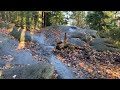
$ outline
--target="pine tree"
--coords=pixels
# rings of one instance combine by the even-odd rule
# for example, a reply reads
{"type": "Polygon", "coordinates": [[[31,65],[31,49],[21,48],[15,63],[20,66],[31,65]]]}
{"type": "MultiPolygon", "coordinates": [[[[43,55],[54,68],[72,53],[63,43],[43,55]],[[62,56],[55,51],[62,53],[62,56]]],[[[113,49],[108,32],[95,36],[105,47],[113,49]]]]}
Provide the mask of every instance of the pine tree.
{"type": "Polygon", "coordinates": [[[70,17],[73,21],[72,24],[73,25],[81,27],[85,27],[86,23],[85,25],[85,11],[72,11],[72,13],[70,17]]]}

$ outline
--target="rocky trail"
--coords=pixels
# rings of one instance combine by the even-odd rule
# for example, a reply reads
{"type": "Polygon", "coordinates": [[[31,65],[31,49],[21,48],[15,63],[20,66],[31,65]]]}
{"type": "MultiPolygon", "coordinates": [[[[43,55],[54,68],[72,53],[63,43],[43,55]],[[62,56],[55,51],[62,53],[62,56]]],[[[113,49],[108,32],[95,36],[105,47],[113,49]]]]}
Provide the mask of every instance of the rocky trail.
{"type": "MultiPolygon", "coordinates": [[[[104,41],[103,39],[98,37],[95,30],[89,30],[71,26],[58,26],[54,27],[50,26],[42,30],[41,29],[39,33],[33,35],[33,42],[27,42],[27,44],[25,48],[21,50],[16,50],[17,45],[18,47],[19,42],[15,39],[10,36],[9,33],[7,33],[6,29],[2,28],[0,31],[0,64],[1,70],[5,71],[4,76],[9,78],[10,78],[15,75],[13,74],[18,74],[18,72],[16,73],[10,74],[12,73],[7,74],[10,76],[7,76],[6,71],[7,69],[11,68],[18,67],[23,69],[24,66],[35,65],[39,63],[47,63],[51,65],[49,74],[53,76],[52,78],[57,79],[107,79],[115,79],[120,78],[120,68],[119,70],[120,65],[119,63],[120,57],[120,53],[118,52],[111,52],[114,50],[118,50],[118,49],[111,47],[109,47],[105,46],[104,41]],[[63,41],[65,31],[67,34],[67,40],[69,44],[71,47],[70,48],[56,49],[57,43],[61,41],[63,41]],[[51,68],[53,65],[54,69],[54,70],[51,68]],[[102,40],[103,40],[103,41],[99,41],[102,40]],[[107,51],[110,50],[112,51],[107,51]]],[[[27,33],[26,31],[28,37],[32,36],[28,32],[27,33]]],[[[29,78],[33,79],[37,78],[30,76],[29,78]]],[[[24,72],[20,68],[21,73],[24,72]]],[[[24,74],[26,75],[30,74],[28,73],[29,74],[24,74]]],[[[16,78],[18,78],[21,76],[17,75],[20,76],[16,78]]]]}

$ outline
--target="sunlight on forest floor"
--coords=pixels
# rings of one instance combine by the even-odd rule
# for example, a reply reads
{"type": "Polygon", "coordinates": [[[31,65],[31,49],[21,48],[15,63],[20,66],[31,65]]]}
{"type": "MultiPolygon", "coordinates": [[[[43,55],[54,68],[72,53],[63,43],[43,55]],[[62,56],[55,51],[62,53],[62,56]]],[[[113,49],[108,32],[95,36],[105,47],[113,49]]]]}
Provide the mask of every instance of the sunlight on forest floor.
{"type": "Polygon", "coordinates": [[[16,50],[22,49],[25,48],[25,42],[23,41],[19,43],[19,45],[16,50]]]}

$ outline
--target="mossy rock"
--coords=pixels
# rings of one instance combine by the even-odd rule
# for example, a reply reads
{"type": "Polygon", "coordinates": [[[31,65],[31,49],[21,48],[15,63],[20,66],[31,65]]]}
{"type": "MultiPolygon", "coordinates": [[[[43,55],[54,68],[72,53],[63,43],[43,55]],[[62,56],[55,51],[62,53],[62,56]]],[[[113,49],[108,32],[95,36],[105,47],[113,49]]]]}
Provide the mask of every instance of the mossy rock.
{"type": "MultiPolygon", "coordinates": [[[[18,30],[18,28],[14,27],[12,31],[11,30],[10,35],[12,35],[12,36],[20,41],[20,37],[21,37],[22,30],[18,30]]],[[[31,37],[27,35],[26,31],[25,34],[25,42],[27,42],[31,41],[31,37]]]]}
{"type": "Polygon", "coordinates": [[[120,49],[119,49],[112,47],[108,46],[105,44],[101,44],[103,43],[99,44],[92,46],[92,47],[98,51],[102,51],[100,52],[105,51],[118,52],[120,52],[120,49]]]}
{"type": "Polygon", "coordinates": [[[106,46],[114,48],[119,48],[119,47],[113,44],[105,43],[106,46]]]}
{"type": "Polygon", "coordinates": [[[113,43],[113,41],[109,38],[96,38],[93,40],[92,41],[90,44],[92,47],[98,51],[107,51],[107,50],[112,52],[116,52],[120,51],[118,48],[119,47],[116,47],[113,43]]]}
{"type": "Polygon", "coordinates": [[[3,70],[1,77],[3,79],[13,79],[13,76],[16,75],[16,78],[14,79],[50,79],[54,72],[54,69],[52,65],[47,63],[38,63],[40,64],[29,65],[27,66],[14,68],[3,70]]]}

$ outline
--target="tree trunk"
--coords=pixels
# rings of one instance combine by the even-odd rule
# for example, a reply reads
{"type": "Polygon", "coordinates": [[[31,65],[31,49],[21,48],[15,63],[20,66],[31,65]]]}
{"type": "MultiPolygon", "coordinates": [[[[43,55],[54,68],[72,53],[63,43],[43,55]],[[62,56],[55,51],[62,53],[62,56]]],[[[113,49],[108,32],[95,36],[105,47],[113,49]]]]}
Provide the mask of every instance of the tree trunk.
{"type": "Polygon", "coordinates": [[[44,28],[44,11],[42,11],[42,28],[44,28]]]}

